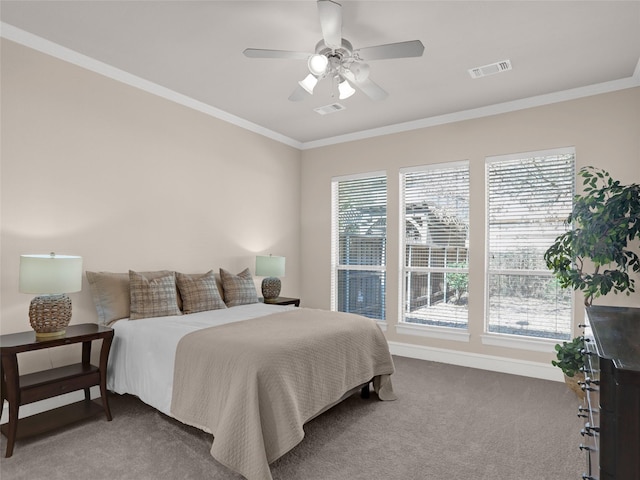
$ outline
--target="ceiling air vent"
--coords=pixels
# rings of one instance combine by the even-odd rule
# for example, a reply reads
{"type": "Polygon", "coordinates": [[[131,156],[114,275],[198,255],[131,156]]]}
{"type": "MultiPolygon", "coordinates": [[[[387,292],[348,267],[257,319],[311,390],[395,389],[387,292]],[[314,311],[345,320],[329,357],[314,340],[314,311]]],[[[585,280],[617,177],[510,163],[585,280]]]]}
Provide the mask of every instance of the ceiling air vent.
{"type": "Polygon", "coordinates": [[[512,69],[512,65],[509,59],[501,61],[495,63],[483,66],[470,69],[468,71],[471,77],[475,79],[507,71],[512,69]]]}
{"type": "Polygon", "coordinates": [[[315,108],[314,111],[321,115],[325,115],[337,112],[346,109],[346,107],[341,104],[337,103],[332,104],[321,107],[315,108]]]}

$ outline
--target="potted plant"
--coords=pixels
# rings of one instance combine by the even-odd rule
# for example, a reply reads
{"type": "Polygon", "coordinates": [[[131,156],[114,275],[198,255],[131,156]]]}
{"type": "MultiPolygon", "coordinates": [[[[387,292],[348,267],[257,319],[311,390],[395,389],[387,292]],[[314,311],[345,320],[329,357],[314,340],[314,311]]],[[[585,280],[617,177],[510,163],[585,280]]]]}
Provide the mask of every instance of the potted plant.
{"type": "Polygon", "coordinates": [[[581,389],[580,382],[584,382],[585,378],[582,368],[585,364],[585,360],[583,351],[584,347],[584,337],[574,337],[570,342],[562,342],[562,344],[556,344],[555,347],[557,360],[552,360],[552,364],[560,368],[563,372],[565,376],[565,382],[576,394],[579,398],[584,399],[584,391],[581,389]]]}
{"type": "MultiPolygon", "coordinates": [[[[640,260],[637,254],[629,248],[629,243],[640,235],[640,184],[622,185],[603,170],[592,167],[583,167],[578,174],[583,180],[583,193],[574,197],[574,206],[565,223],[574,227],[558,237],[545,253],[544,257],[547,267],[553,271],[561,286],[583,292],[585,307],[591,306],[593,299],[611,292],[629,294],[634,292],[634,280],[628,272],[640,272],[640,260]]],[[[562,368],[566,378],[569,384],[583,364],[582,350],[584,342],[582,337],[576,337],[571,342],[555,345],[558,361],[552,361],[553,365],[562,368]]]]}
{"type": "Polygon", "coordinates": [[[584,303],[588,308],[594,299],[611,291],[629,294],[634,292],[634,279],[629,276],[629,271],[640,272],[640,260],[637,254],[628,248],[629,242],[640,234],[640,185],[634,184],[624,186],[618,181],[614,181],[606,171],[592,167],[584,167],[578,173],[583,179],[584,193],[574,197],[574,206],[566,222],[574,227],[558,237],[544,254],[546,265],[554,272],[563,288],[571,287],[584,293],[584,303]]]}

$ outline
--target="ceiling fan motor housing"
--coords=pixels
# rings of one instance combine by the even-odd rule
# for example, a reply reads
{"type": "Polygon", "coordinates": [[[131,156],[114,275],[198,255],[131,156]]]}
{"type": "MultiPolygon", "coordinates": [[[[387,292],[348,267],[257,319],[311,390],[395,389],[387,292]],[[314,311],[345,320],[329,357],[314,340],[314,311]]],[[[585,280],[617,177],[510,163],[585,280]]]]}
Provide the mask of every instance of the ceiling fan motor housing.
{"type": "Polygon", "coordinates": [[[341,47],[337,49],[332,49],[325,44],[324,40],[320,40],[317,44],[315,50],[317,55],[324,55],[328,60],[328,67],[325,73],[326,76],[339,73],[341,68],[350,69],[350,64],[355,61],[352,44],[347,40],[343,38],[341,47]]]}
{"type": "Polygon", "coordinates": [[[315,50],[316,54],[324,55],[328,57],[334,56],[338,56],[340,58],[351,58],[353,55],[353,48],[351,43],[347,40],[343,38],[341,47],[335,50],[329,47],[325,44],[324,40],[320,40],[317,44],[315,50]]]}

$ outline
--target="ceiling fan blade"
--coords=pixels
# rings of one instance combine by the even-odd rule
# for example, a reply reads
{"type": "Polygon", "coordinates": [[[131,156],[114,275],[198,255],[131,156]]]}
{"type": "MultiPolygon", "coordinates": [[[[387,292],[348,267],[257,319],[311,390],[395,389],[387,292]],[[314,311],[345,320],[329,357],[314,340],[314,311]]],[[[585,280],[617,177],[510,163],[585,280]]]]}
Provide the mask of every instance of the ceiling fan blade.
{"type": "Polygon", "coordinates": [[[353,72],[347,70],[343,72],[343,76],[357,88],[365,94],[371,99],[375,101],[379,101],[384,99],[388,96],[388,92],[387,92],[374,82],[368,78],[357,80],[353,72]]]}
{"type": "Polygon", "coordinates": [[[415,40],[413,41],[408,41],[369,47],[362,48],[355,51],[361,59],[366,61],[373,60],[398,58],[417,57],[423,56],[424,46],[420,40],[415,40]]]}
{"type": "Polygon", "coordinates": [[[375,101],[383,100],[388,96],[388,92],[387,92],[374,82],[368,78],[363,81],[353,83],[358,88],[364,93],[371,99],[375,101]]]}
{"type": "Polygon", "coordinates": [[[307,60],[311,55],[311,53],[280,50],[258,49],[250,48],[246,48],[243,53],[246,57],[253,58],[279,58],[286,59],[307,60]]]}
{"type": "Polygon", "coordinates": [[[308,95],[310,95],[302,86],[298,85],[298,86],[291,94],[288,98],[290,101],[294,101],[295,102],[304,100],[308,95]]]}
{"type": "Polygon", "coordinates": [[[341,5],[331,0],[318,0],[317,5],[324,42],[328,48],[337,49],[342,46],[342,9],[341,5]]]}

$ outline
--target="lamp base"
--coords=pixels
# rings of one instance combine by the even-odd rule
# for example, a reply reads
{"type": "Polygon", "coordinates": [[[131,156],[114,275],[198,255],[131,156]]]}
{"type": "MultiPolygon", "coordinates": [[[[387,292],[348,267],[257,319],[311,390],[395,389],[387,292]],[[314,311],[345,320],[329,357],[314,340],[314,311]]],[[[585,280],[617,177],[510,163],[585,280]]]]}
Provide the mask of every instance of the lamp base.
{"type": "Polygon", "coordinates": [[[72,307],[71,300],[66,294],[60,295],[48,295],[35,297],[31,302],[29,312],[30,323],[38,338],[50,338],[64,335],[67,327],[70,322],[72,314],[72,307]]]}
{"type": "Polygon", "coordinates": [[[262,287],[262,294],[265,301],[272,300],[276,298],[280,295],[281,287],[281,282],[279,278],[275,277],[267,277],[263,279],[261,287],[262,287]]]}

